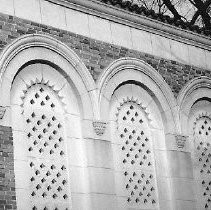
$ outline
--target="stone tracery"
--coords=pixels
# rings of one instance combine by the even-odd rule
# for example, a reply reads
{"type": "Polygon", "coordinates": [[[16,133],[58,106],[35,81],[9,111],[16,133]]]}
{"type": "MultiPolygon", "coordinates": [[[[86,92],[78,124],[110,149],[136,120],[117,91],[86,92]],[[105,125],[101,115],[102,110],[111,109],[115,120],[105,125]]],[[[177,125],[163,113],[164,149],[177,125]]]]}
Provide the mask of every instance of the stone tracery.
{"type": "Polygon", "coordinates": [[[202,200],[202,204],[204,209],[209,209],[211,206],[211,181],[210,177],[211,173],[211,144],[210,140],[211,130],[211,120],[209,116],[207,115],[203,115],[196,119],[194,123],[194,148],[195,174],[196,172],[198,176],[196,180],[196,181],[199,185],[199,196],[202,200]]]}
{"type": "Polygon", "coordinates": [[[26,131],[28,146],[28,171],[30,174],[30,184],[31,194],[30,201],[31,199],[32,209],[59,209],[57,210],[63,209],[67,210],[69,205],[68,179],[66,155],[64,139],[64,132],[61,113],[61,104],[56,96],[54,91],[44,84],[36,84],[29,87],[23,99],[23,113],[26,124],[26,131]]]}
{"type": "Polygon", "coordinates": [[[129,99],[119,106],[117,114],[117,128],[119,136],[121,143],[121,149],[120,153],[122,153],[123,172],[125,177],[125,187],[127,191],[127,201],[130,206],[143,206],[146,208],[156,208],[157,203],[155,182],[154,171],[154,163],[152,155],[152,144],[147,123],[147,114],[140,105],[139,105],[134,101],[129,99]]]}

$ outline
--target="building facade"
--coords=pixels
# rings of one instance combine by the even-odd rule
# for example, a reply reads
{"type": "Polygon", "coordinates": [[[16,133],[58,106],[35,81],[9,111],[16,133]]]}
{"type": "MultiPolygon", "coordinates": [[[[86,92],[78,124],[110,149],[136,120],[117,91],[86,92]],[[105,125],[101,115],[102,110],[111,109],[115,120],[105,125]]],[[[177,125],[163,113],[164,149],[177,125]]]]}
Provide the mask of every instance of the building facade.
{"type": "Polygon", "coordinates": [[[113,3],[115,1],[83,0],[0,0],[0,156],[1,160],[0,177],[0,209],[37,210],[189,210],[211,210],[211,41],[209,36],[185,29],[138,14],[113,3]]]}

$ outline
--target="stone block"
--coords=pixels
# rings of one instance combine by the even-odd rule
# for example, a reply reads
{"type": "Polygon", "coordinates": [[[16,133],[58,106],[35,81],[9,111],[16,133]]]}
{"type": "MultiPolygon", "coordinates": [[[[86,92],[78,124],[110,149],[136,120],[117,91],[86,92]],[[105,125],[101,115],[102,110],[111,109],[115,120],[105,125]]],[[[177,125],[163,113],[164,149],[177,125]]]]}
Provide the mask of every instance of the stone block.
{"type": "Polygon", "coordinates": [[[172,192],[171,183],[171,182],[170,178],[165,177],[161,177],[157,175],[157,189],[159,202],[161,199],[164,203],[165,200],[168,204],[171,200],[172,192]]]}
{"type": "Polygon", "coordinates": [[[128,206],[127,197],[125,196],[117,196],[117,200],[118,208],[116,209],[121,210],[128,210],[128,206]]]}
{"type": "MultiPolygon", "coordinates": [[[[192,201],[177,200],[176,203],[176,210],[196,210],[196,202],[192,201]]],[[[202,209],[197,209],[200,210],[202,209]]]]}
{"type": "Polygon", "coordinates": [[[192,179],[193,177],[193,171],[191,155],[190,153],[174,151],[169,151],[167,152],[167,156],[169,163],[169,167],[170,173],[172,177],[178,177],[188,178],[192,179]]]}
{"type": "Polygon", "coordinates": [[[160,177],[168,177],[169,175],[168,163],[166,151],[158,150],[154,150],[154,157],[156,169],[156,175],[160,177]]]}
{"type": "Polygon", "coordinates": [[[80,116],[69,114],[65,114],[65,123],[66,121],[65,126],[66,126],[65,128],[67,137],[73,138],[77,138],[80,139],[81,137],[81,120],[80,116]]]}
{"type": "Polygon", "coordinates": [[[189,55],[188,46],[185,44],[178,41],[170,40],[170,44],[171,50],[172,60],[174,60],[184,64],[189,64],[190,60],[189,62],[189,55]]]}
{"type": "Polygon", "coordinates": [[[189,55],[190,65],[196,66],[198,67],[207,68],[206,63],[205,50],[202,49],[198,47],[192,46],[189,45],[188,47],[189,51],[189,55]]]}
{"type": "Polygon", "coordinates": [[[169,200],[171,201],[167,200],[159,200],[159,205],[160,209],[165,210],[171,210],[174,208],[172,207],[173,201],[169,200]]]}
{"type": "Polygon", "coordinates": [[[166,148],[166,141],[164,131],[159,129],[151,129],[151,134],[153,142],[153,146],[154,150],[165,150],[166,148]]]}
{"type": "Polygon", "coordinates": [[[80,167],[69,167],[69,172],[70,184],[69,182],[71,193],[74,194],[88,194],[89,190],[89,181],[88,172],[86,168],[80,167]]]}
{"type": "MultiPolygon", "coordinates": [[[[82,114],[83,119],[89,120],[93,120],[94,116],[94,115],[93,111],[94,113],[93,106],[91,100],[90,93],[87,92],[82,95],[80,97],[82,104],[83,112],[83,116],[82,114]]],[[[79,86],[78,88],[80,88],[79,86]]]]}
{"type": "Polygon", "coordinates": [[[15,160],[14,163],[15,179],[16,185],[16,189],[22,189],[29,190],[30,188],[30,173],[26,173],[26,171],[30,171],[29,170],[30,165],[29,167],[30,162],[28,161],[19,160],[15,160]]]}
{"type": "Polygon", "coordinates": [[[16,195],[17,205],[17,209],[26,210],[31,209],[30,197],[31,193],[30,190],[22,189],[16,189],[16,195]]]}
{"type": "Polygon", "coordinates": [[[13,105],[11,108],[11,114],[12,120],[11,118],[12,125],[12,129],[15,130],[25,132],[25,124],[26,124],[23,118],[23,115],[21,114],[23,110],[23,108],[17,105],[13,105]]]}
{"type": "Polygon", "coordinates": [[[91,205],[90,195],[78,193],[74,193],[72,192],[71,194],[72,206],[74,210],[92,210],[91,205]]]}
{"type": "Polygon", "coordinates": [[[188,201],[194,201],[195,198],[194,193],[194,183],[193,179],[185,178],[173,178],[172,180],[173,190],[173,194],[175,198],[175,199],[179,200],[188,201]]]}
{"type": "Polygon", "coordinates": [[[170,40],[167,38],[154,34],[151,35],[152,43],[152,51],[153,55],[167,59],[172,59],[170,44],[170,40]]]}
{"type": "Polygon", "coordinates": [[[54,27],[65,30],[67,29],[66,21],[65,16],[65,8],[55,4],[45,1],[41,1],[41,12],[42,24],[48,25],[54,27]]]}
{"type": "Polygon", "coordinates": [[[209,51],[205,51],[206,61],[206,65],[207,69],[211,71],[211,52],[209,51]]]}
{"type": "Polygon", "coordinates": [[[124,47],[131,49],[132,49],[132,40],[131,31],[130,27],[123,25],[115,23],[111,23],[111,28],[112,40],[112,44],[124,47]]]}
{"type": "Polygon", "coordinates": [[[92,210],[117,210],[116,196],[114,195],[98,194],[91,194],[92,208],[92,210]]]}
{"type": "Polygon", "coordinates": [[[40,3],[40,0],[14,0],[15,17],[16,15],[17,17],[33,21],[34,22],[41,23],[40,3]]]}
{"type": "Polygon", "coordinates": [[[111,37],[111,33],[110,22],[107,20],[103,19],[90,15],[88,17],[89,23],[90,37],[97,40],[103,41],[109,43],[113,42],[112,41],[111,37]]]}
{"type": "Polygon", "coordinates": [[[89,25],[88,19],[88,15],[78,11],[65,8],[66,17],[67,25],[67,30],[71,32],[85,36],[90,36],[89,25]]]}
{"type": "Polygon", "coordinates": [[[29,153],[28,149],[27,134],[25,132],[17,131],[13,131],[13,135],[14,141],[13,143],[14,147],[14,160],[23,160],[21,161],[25,160],[25,162],[28,158],[29,153]]]}
{"type": "Polygon", "coordinates": [[[89,172],[90,188],[90,192],[92,193],[112,195],[115,193],[115,189],[113,172],[111,169],[101,168],[90,167],[88,168],[89,172]]]}
{"type": "Polygon", "coordinates": [[[80,167],[85,165],[86,161],[85,150],[84,145],[84,141],[80,139],[76,138],[69,138],[68,136],[66,143],[67,141],[67,152],[69,160],[69,165],[72,166],[80,166],[80,167]]]}
{"type": "Polygon", "coordinates": [[[14,16],[14,11],[15,13],[14,6],[14,0],[0,0],[0,6],[1,4],[0,11],[0,12],[5,14],[14,16]]]}
{"type": "Polygon", "coordinates": [[[138,51],[150,54],[152,54],[152,47],[151,34],[147,32],[140,30],[132,28],[131,27],[132,38],[132,42],[133,48],[134,50],[138,50],[138,51]]]}
{"type": "Polygon", "coordinates": [[[125,197],[125,200],[128,200],[126,199],[127,195],[127,192],[125,186],[125,176],[123,172],[124,171],[116,171],[114,172],[115,174],[115,181],[116,195],[119,197],[125,197]]]}
{"type": "Polygon", "coordinates": [[[110,142],[106,141],[97,140],[91,139],[86,139],[85,142],[86,145],[87,163],[88,166],[97,167],[108,168],[112,168],[113,163],[111,146],[110,142]]]}

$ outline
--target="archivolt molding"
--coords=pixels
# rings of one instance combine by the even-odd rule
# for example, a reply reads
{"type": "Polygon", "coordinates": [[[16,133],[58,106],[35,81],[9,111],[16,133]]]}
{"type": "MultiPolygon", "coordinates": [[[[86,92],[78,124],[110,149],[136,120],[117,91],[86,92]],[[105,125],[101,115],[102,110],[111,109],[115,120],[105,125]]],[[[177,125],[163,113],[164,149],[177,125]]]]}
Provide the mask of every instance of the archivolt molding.
{"type": "MultiPolygon", "coordinates": [[[[189,128],[190,112],[193,105],[197,100],[204,97],[209,98],[211,99],[211,79],[207,77],[204,76],[202,77],[195,78],[186,84],[186,85],[181,91],[177,99],[179,108],[179,112],[180,122],[182,130],[182,133],[189,135],[189,128]]],[[[208,114],[202,111],[202,113],[197,113],[197,117],[196,115],[194,115],[195,119],[199,118],[199,117],[207,115],[208,114]]]]}
{"type": "MultiPolygon", "coordinates": [[[[97,83],[99,90],[99,98],[100,100],[101,96],[105,90],[108,83],[111,78],[118,74],[118,73],[127,69],[129,69],[137,71],[146,75],[154,82],[161,91],[165,97],[168,103],[169,109],[176,106],[176,101],[170,88],[159,73],[148,64],[141,60],[134,58],[129,58],[125,57],[127,58],[122,58],[115,61],[102,73],[97,82],[97,83]]],[[[145,81],[136,81],[143,83],[147,86],[147,84],[145,84],[145,81]]],[[[128,75],[128,80],[130,80],[129,76],[128,75]]],[[[117,87],[120,84],[116,84],[117,87]]]]}
{"type": "Polygon", "coordinates": [[[86,67],[77,55],[77,54],[73,52],[70,48],[63,43],[50,36],[41,34],[29,34],[31,35],[26,35],[22,36],[15,40],[9,45],[3,51],[0,56],[0,73],[1,79],[2,81],[2,76],[6,70],[7,66],[8,66],[12,59],[14,59],[16,55],[25,49],[33,47],[42,47],[53,51],[60,55],[64,58],[75,68],[82,79],[87,88],[87,90],[91,90],[95,89],[95,84],[93,79],[86,67]]]}
{"type": "Polygon", "coordinates": [[[118,86],[128,81],[132,81],[142,84],[147,88],[151,91],[147,94],[151,95],[153,100],[157,104],[163,119],[162,120],[165,125],[166,132],[176,132],[171,129],[175,129],[176,122],[173,109],[176,110],[177,104],[172,92],[170,88],[159,73],[149,65],[145,63],[145,62],[135,58],[122,58],[113,62],[102,74],[97,82],[99,90],[98,103],[100,110],[101,115],[105,115],[103,113],[106,108],[108,110],[107,106],[105,109],[104,101],[107,103],[109,103],[115,90],[118,86]],[[167,121],[171,122],[171,126],[166,124],[167,121]]]}
{"type": "MultiPolygon", "coordinates": [[[[180,109],[184,104],[185,99],[186,99],[191,96],[192,93],[201,88],[204,88],[211,89],[211,79],[205,76],[201,76],[203,77],[198,77],[193,79],[186,84],[185,86],[180,92],[177,99],[180,109]]],[[[196,100],[199,99],[198,97],[196,100]]],[[[205,95],[206,97],[206,92],[205,95]]],[[[200,96],[203,97],[205,96],[200,96]]],[[[195,102],[194,100],[193,103],[195,102]]]]}
{"type": "MultiPolygon", "coordinates": [[[[9,106],[10,100],[10,96],[9,92],[14,78],[20,68],[26,63],[32,60],[43,60],[51,63],[57,66],[63,70],[77,88],[80,96],[84,95],[84,94],[88,95],[95,110],[98,110],[96,100],[96,86],[94,81],[90,73],[86,67],[77,55],[67,46],[63,43],[50,36],[45,35],[41,34],[33,34],[22,36],[15,40],[9,45],[3,51],[0,56],[0,82],[2,95],[6,96],[1,98],[1,104],[9,106]],[[42,49],[44,54],[34,53],[35,49],[42,49]],[[82,87],[80,88],[78,83],[75,79],[79,79],[82,87]],[[13,66],[15,60],[15,67],[11,68],[12,64],[13,66]],[[23,51],[24,58],[24,60],[21,56],[23,51]],[[2,92],[6,90],[8,91],[5,94],[2,92]],[[93,92],[90,95],[89,92],[93,92]],[[74,69],[74,71],[71,70],[74,69]]],[[[97,115],[94,117],[98,119],[97,111],[93,114],[97,115]]],[[[82,105],[85,106],[85,104],[82,105]]]]}

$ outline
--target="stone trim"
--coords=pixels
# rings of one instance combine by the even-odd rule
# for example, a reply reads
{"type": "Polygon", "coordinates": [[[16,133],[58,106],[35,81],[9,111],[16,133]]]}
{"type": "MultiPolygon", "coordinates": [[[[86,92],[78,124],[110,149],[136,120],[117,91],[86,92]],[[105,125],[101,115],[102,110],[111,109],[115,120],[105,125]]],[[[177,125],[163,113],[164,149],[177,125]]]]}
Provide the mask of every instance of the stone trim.
{"type": "Polygon", "coordinates": [[[80,0],[68,0],[68,2],[64,0],[45,0],[50,2],[69,8],[81,11],[82,12],[93,15],[119,23],[125,25],[135,28],[147,31],[151,33],[157,34],[177,41],[192,45],[206,49],[211,49],[211,42],[210,38],[191,31],[188,31],[166,23],[160,22],[160,21],[149,18],[142,15],[134,14],[128,11],[124,10],[120,8],[114,7],[111,5],[106,5],[100,1],[94,0],[86,0],[88,1],[80,0]]]}
{"type": "MultiPolygon", "coordinates": [[[[138,59],[125,57],[127,58],[121,58],[117,60],[116,60],[108,66],[108,68],[103,71],[101,75],[98,79],[97,83],[99,90],[100,98],[106,87],[108,83],[114,76],[118,75],[118,73],[127,69],[132,69],[146,75],[158,86],[166,100],[170,109],[177,105],[177,103],[170,88],[163,78],[156,70],[146,63],[145,62],[138,59]]],[[[145,85],[148,86],[148,84],[145,85]]]]}
{"type": "Polygon", "coordinates": [[[200,76],[202,77],[198,77],[193,79],[186,84],[180,92],[178,96],[178,103],[181,107],[182,106],[185,99],[195,91],[198,89],[202,88],[206,88],[211,89],[211,80],[210,78],[205,76],[200,76]]]}
{"type": "Polygon", "coordinates": [[[105,121],[95,120],[97,121],[93,121],[93,127],[96,134],[96,135],[101,136],[105,133],[105,130],[107,126],[107,123],[105,121]]]}
{"type": "Polygon", "coordinates": [[[188,136],[186,136],[178,134],[179,135],[175,135],[176,142],[178,150],[179,149],[183,149],[185,147],[188,136]]]}

